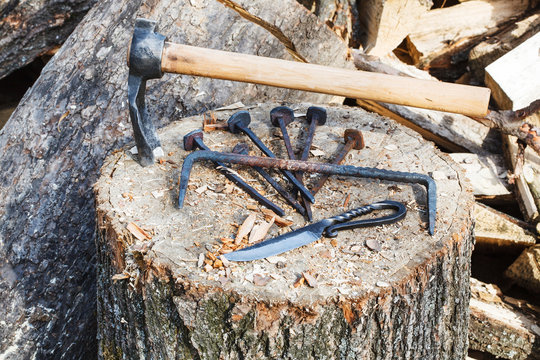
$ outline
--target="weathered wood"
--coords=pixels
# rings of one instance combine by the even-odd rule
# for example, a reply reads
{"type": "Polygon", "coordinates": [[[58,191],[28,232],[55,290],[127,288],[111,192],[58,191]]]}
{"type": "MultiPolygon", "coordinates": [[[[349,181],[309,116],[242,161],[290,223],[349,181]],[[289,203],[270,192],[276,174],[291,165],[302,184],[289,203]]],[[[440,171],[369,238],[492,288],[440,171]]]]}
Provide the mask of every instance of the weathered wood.
{"type": "Polygon", "coordinates": [[[429,68],[434,60],[439,59],[448,51],[455,52],[457,47],[471,47],[492,29],[523,13],[533,5],[529,1],[517,0],[478,0],[464,2],[454,6],[432,10],[424,14],[413,31],[407,38],[414,63],[421,68],[429,68]]]}
{"type": "Polygon", "coordinates": [[[483,283],[471,277],[471,291],[469,337],[470,348],[487,352],[499,358],[508,359],[540,359],[540,329],[537,324],[540,319],[524,313],[504,302],[500,290],[494,285],[483,283]]]}
{"type": "MultiPolygon", "coordinates": [[[[133,19],[140,16],[158,20],[160,30],[174,41],[206,47],[292,59],[285,45],[267,30],[241,17],[233,10],[216,1],[119,1],[105,0],[98,3],[44,69],[40,77],[0,133],[0,290],[0,358],[92,358],[96,355],[95,290],[95,213],[91,185],[96,181],[98,169],[107,153],[130,140],[132,135],[126,103],[127,70],[125,59],[133,28],[133,19]]],[[[239,101],[258,102],[271,98],[325,102],[330,96],[191,77],[166,75],[163,79],[148,81],[147,104],[156,124],[161,125],[178,118],[239,101]]],[[[300,5],[289,1],[261,1],[251,1],[249,11],[277,26],[299,54],[312,62],[345,67],[346,46],[323,24],[300,5]],[[264,14],[257,12],[265,6],[264,14]]]]}
{"type": "Polygon", "coordinates": [[[466,172],[467,177],[471,182],[475,197],[487,198],[488,197],[492,199],[499,198],[508,198],[513,194],[508,190],[509,186],[507,179],[507,169],[504,163],[504,159],[502,155],[495,154],[491,154],[484,156],[468,153],[450,153],[450,157],[462,167],[466,172]]]}
{"type": "Polygon", "coordinates": [[[511,266],[506,270],[505,275],[506,276],[516,282],[516,283],[534,293],[540,293],[540,245],[537,245],[524,250],[521,254],[511,266]]]}
{"type": "Polygon", "coordinates": [[[39,0],[17,1],[3,1],[0,5],[0,53],[0,79],[16,70],[30,63],[38,57],[60,46],[67,38],[82,18],[96,2],[96,0],[39,0]]]}
{"type": "Polygon", "coordinates": [[[509,216],[498,212],[484,205],[476,203],[474,207],[475,221],[474,235],[476,240],[475,251],[506,253],[514,253],[518,254],[524,249],[536,244],[536,239],[534,235],[519,225],[517,219],[513,221],[509,216]]]}
{"type": "Polygon", "coordinates": [[[362,43],[365,51],[372,55],[381,56],[387,54],[398,46],[408,34],[416,31],[420,20],[433,4],[431,0],[424,1],[420,0],[365,0],[359,2],[360,24],[365,33],[362,43]]]}
{"type": "Polygon", "coordinates": [[[362,30],[359,24],[360,15],[358,9],[358,4],[357,0],[296,0],[320,18],[319,19],[331,28],[336,33],[352,48],[358,48],[360,45],[360,38],[362,34],[362,30]]]}
{"type": "Polygon", "coordinates": [[[470,51],[468,64],[472,72],[476,78],[482,81],[484,80],[484,69],[490,64],[508,52],[513,49],[532,36],[540,30],[540,11],[537,12],[525,18],[506,27],[499,33],[483,41],[477,45],[470,51]]]}
{"type": "MultiPolygon", "coordinates": [[[[516,110],[521,109],[540,97],[540,84],[537,80],[540,76],[540,62],[538,62],[538,49],[540,45],[540,33],[538,33],[487,67],[485,73],[485,82],[493,91],[493,98],[501,109],[508,110],[516,110]]],[[[537,221],[540,216],[535,200],[524,177],[519,173],[515,180],[517,192],[520,200],[519,204],[525,218],[531,221],[537,221]]],[[[516,170],[516,156],[517,152],[516,137],[504,135],[503,139],[507,156],[512,166],[512,170],[516,170]]],[[[540,158],[529,149],[526,149],[526,157],[537,159],[529,162],[530,166],[537,167],[540,162],[540,158]]],[[[540,114],[530,116],[527,120],[538,127],[540,114]]]]}
{"type": "MultiPolygon", "coordinates": [[[[449,150],[459,152],[469,151],[479,154],[484,154],[488,152],[500,152],[500,141],[491,133],[489,128],[468,117],[461,115],[390,104],[363,100],[357,100],[358,104],[367,109],[388,117],[418,132],[428,139],[449,150]]],[[[354,51],[354,64],[361,70],[388,73],[394,75],[410,76],[422,79],[438,81],[426,72],[402,63],[398,60],[391,57],[384,57],[379,60],[373,58],[358,51],[354,51]]]]}
{"type": "MultiPolygon", "coordinates": [[[[336,240],[325,239],[270,259],[244,263],[223,263],[214,257],[234,246],[237,227],[251,214],[256,214],[258,221],[266,218],[257,205],[242,192],[235,190],[224,193],[228,182],[211,167],[200,163],[193,170],[184,208],[175,208],[179,167],[187,153],[180,148],[182,135],[202,126],[203,116],[190,117],[167,127],[160,133],[166,156],[161,165],[142,168],[123,151],[111,155],[102,169],[102,175],[95,187],[98,212],[99,292],[100,354],[102,358],[174,357],[210,359],[252,359],[256,358],[315,359],[427,358],[463,358],[466,353],[472,220],[472,194],[457,165],[413,132],[377,115],[353,108],[327,107],[328,119],[326,125],[317,128],[313,149],[319,150],[313,161],[330,160],[342,146],[342,136],[346,127],[363,130],[366,148],[351,153],[345,163],[404,171],[437,172],[439,218],[433,238],[425,231],[424,194],[417,186],[343,177],[331,178],[317,196],[313,209],[315,220],[333,216],[353,207],[387,198],[408,203],[409,212],[403,221],[389,226],[342,231],[336,240]],[[130,222],[135,222],[153,236],[151,240],[139,241],[125,229],[130,222]]],[[[282,158],[286,152],[269,121],[268,114],[274,103],[250,108],[252,130],[282,158]]],[[[304,225],[304,220],[247,169],[233,167],[236,171],[286,209],[296,229],[304,225]]],[[[204,136],[212,149],[226,151],[246,137],[213,130],[204,136]]],[[[288,127],[294,144],[301,146],[307,123],[297,120],[288,127]]],[[[269,237],[291,230],[272,226],[269,237]]],[[[308,104],[293,105],[297,113],[305,113],[308,104]]],[[[216,113],[219,119],[228,119],[230,112],[216,113]]],[[[305,178],[308,185],[317,180],[315,175],[305,178]]]]}

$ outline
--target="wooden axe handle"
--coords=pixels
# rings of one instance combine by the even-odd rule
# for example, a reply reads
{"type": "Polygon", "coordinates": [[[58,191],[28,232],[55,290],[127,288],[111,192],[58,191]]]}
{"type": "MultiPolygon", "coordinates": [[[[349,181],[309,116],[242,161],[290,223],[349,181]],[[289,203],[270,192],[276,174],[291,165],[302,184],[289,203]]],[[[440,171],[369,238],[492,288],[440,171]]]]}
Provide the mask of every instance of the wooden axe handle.
{"type": "Polygon", "coordinates": [[[478,87],[369,72],[344,69],[230,52],[216,50],[165,42],[161,65],[162,71],[273,86],[348,97],[350,98],[365,99],[481,117],[487,114],[490,92],[488,88],[478,87]]]}

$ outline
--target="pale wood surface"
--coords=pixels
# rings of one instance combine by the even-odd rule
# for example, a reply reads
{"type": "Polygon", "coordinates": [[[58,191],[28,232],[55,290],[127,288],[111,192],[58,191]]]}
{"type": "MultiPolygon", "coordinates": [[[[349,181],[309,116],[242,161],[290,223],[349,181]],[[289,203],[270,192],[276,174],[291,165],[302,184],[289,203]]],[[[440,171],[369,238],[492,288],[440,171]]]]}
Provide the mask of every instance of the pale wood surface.
{"type": "Polygon", "coordinates": [[[502,109],[517,110],[525,107],[535,100],[540,98],[540,58],[539,54],[540,44],[540,32],[489,65],[486,69],[486,85],[490,87],[493,91],[493,96],[502,109]]]}
{"type": "Polygon", "coordinates": [[[166,43],[163,53],[162,66],[163,71],[184,74],[269,85],[355,98],[373,100],[464,114],[481,117],[486,115],[490,92],[488,88],[446,83],[360,71],[335,68],[256,56],[195,47],[181,44],[166,43]]]}
{"type": "Polygon", "coordinates": [[[507,180],[507,169],[504,163],[504,159],[502,155],[494,154],[485,155],[485,156],[469,153],[450,153],[450,157],[465,169],[467,177],[471,182],[475,196],[505,197],[511,194],[507,180]]]}
{"type": "Polygon", "coordinates": [[[475,250],[490,252],[507,253],[519,253],[526,248],[535,245],[536,241],[535,236],[515,223],[486,206],[476,203],[474,207],[475,221],[474,233],[476,241],[475,250]]]}
{"type": "MultiPolygon", "coordinates": [[[[499,107],[505,110],[517,110],[528,105],[540,97],[540,59],[538,53],[540,46],[540,32],[488,66],[485,72],[485,82],[493,91],[493,97],[499,107]]],[[[533,195],[522,175],[516,178],[516,188],[519,196],[521,209],[524,215],[528,220],[537,221],[540,215],[533,195]]],[[[503,140],[507,156],[514,171],[516,164],[516,156],[517,152],[516,137],[504,135],[503,140]]],[[[526,159],[532,158],[537,160],[529,161],[529,165],[537,167],[540,162],[537,155],[526,149],[526,159]]],[[[534,115],[526,119],[535,125],[538,115],[534,115]]]]}
{"type": "Polygon", "coordinates": [[[504,301],[500,289],[493,285],[484,283],[471,277],[471,290],[469,336],[470,348],[483,351],[504,359],[540,359],[540,328],[538,324],[540,314],[528,314],[504,301]]]}
{"type": "Polygon", "coordinates": [[[408,39],[416,51],[413,57],[418,66],[425,67],[434,59],[444,53],[445,49],[457,43],[463,43],[482,35],[501,24],[511,20],[513,16],[520,14],[529,8],[529,1],[517,0],[477,0],[475,1],[468,1],[451,7],[431,10],[423,16],[413,32],[409,34],[408,39]]]}
{"type": "MultiPolygon", "coordinates": [[[[425,228],[424,191],[417,186],[343,177],[331,178],[317,195],[313,210],[315,220],[338,214],[348,209],[380,199],[389,198],[407,203],[410,212],[402,222],[378,228],[366,228],[340,233],[335,243],[326,238],[272,259],[230,264],[205,270],[197,264],[210,251],[218,254],[223,247],[222,238],[235,238],[238,226],[252,213],[262,222],[261,208],[241,191],[223,192],[228,187],[225,178],[205,163],[194,166],[184,207],[180,210],[175,207],[179,168],[186,153],[181,149],[182,135],[202,125],[203,116],[187,118],[163,129],[160,134],[166,157],[162,163],[143,169],[123,151],[111,155],[96,186],[98,208],[100,280],[100,337],[104,349],[117,349],[130,358],[144,353],[192,351],[202,358],[374,359],[384,351],[389,358],[416,357],[462,358],[466,352],[472,213],[472,194],[462,172],[448,156],[439,152],[417,134],[377,115],[356,108],[329,107],[326,125],[317,128],[311,161],[330,160],[342,145],[343,132],[347,127],[363,130],[366,148],[352,152],[344,163],[424,173],[438,171],[438,217],[435,236],[429,236],[425,228]],[[125,227],[133,221],[152,235],[152,240],[137,240],[125,227]],[[314,287],[294,285],[301,274],[308,272],[317,281],[314,287]],[[149,339],[160,338],[159,345],[137,336],[137,329],[145,328],[149,339]],[[369,250],[367,241],[380,244],[380,251],[369,250]],[[111,281],[113,275],[123,280],[111,281]]],[[[269,111],[276,103],[250,107],[252,129],[280,157],[286,157],[286,151],[269,120],[269,111]]],[[[293,224],[290,228],[271,227],[267,238],[304,226],[304,221],[249,169],[234,167],[249,182],[284,207],[293,224]]],[[[205,133],[205,141],[213,150],[226,151],[247,137],[220,131],[205,133]]],[[[288,127],[294,144],[300,149],[307,124],[301,118],[288,127]]],[[[298,114],[305,114],[308,104],[292,105],[298,114]]],[[[226,120],[232,111],[215,113],[219,120],[226,120]]],[[[306,176],[308,187],[317,179],[317,175],[306,176]]]]}
{"type": "Polygon", "coordinates": [[[361,26],[365,32],[363,43],[364,49],[370,54],[378,56],[384,55],[391,51],[399,45],[407,35],[415,30],[421,17],[429,10],[432,5],[432,1],[410,0],[364,0],[359,2],[359,13],[363,15],[359,18],[361,26]]]}
{"type": "Polygon", "coordinates": [[[537,12],[524,19],[517,22],[506,27],[499,33],[483,41],[477,45],[470,51],[468,63],[476,78],[483,81],[485,68],[490,64],[535,34],[540,30],[540,9],[537,12]]]}

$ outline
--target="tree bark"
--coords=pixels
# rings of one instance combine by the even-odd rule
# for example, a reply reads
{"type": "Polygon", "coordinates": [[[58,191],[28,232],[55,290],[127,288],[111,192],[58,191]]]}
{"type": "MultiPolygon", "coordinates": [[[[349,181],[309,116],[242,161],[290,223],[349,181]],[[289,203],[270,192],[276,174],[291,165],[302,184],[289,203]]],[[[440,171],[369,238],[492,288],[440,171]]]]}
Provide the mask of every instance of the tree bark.
{"type": "MultiPolygon", "coordinates": [[[[437,174],[438,198],[438,217],[435,236],[429,236],[424,226],[425,213],[417,208],[425,206],[425,194],[418,186],[346,177],[330,178],[312,206],[315,222],[381,199],[390,199],[409,204],[407,217],[398,223],[382,227],[341,231],[334,244],[326,238],[267,260],[225,264],[213,257],[223,252],[238,231],[234,224],[241,224],[249,213],[262,218],[261,209],[241,191],[219,192],[229,184],[211,167],[201,163],[193,169],[183,209],[176,207],[179,168],[187,152],[181,149],[182,136],[202,127],[203,116],[186,118],[163,129],[160,134],[166,155],[161,164],[142,169],[126,152],[120,151],[108,157],[96,186],[98,241],[98,308],[100,359],[136,358],[241,359],[388,359],[415,358],[464,359],[467,351],[470,261],[472,246],[472,193],[456,164],[415,133],[387,119],[354,108],[328,107],[328,122],[317,129],[313,148],[320,150],[312,161],[330,161],[341,147],[344,129],[362,129],[367,147],[348,155],[346,164],[437,174]],[[132,222],[145,230],[147,236],[131,232],[132,222]],[[310,286],[297,285],[298,276],[303,276],[310,286]],[[351,203],[342,205],[347,197],[351,203]]],[[[269,122],[268,114],[274,103],[249,107],[252,120],[250,127],[280,158],[287,155],[269,122]]],[[[245,137],[222,131],[205,132],[206,141],[213,150],[228,151],[245,137]]],[[[288,125],[293,144],[302,144],[306,126],[305,120],[288,125]]],[[[233,168],[251,184],[270,196],[273,192],[244,168],[233,168]]],[[[302,218],[276,196],[272,198],[285,209],[297,228],[306,225],[302,218]]],[[[290,231],[273,226],[267,238],[290,231]]],[[[309,104],[292,104],[298,114],[305,113],[309,104]]],[[[227,120],[230,112],[216,112],[218,119],[227,120]]],[[[306,183],[311,186],[317,178],[307,176],[306,183]]]]}
{"type": "MultiPolygon", "coordinates": [[[[97,172],[107,154],[129,141],[132,134],[127,108],[127,69],[125,60],[135,18],[140,16],[158,20],[160,31],[174,41],[227,50],[292,59],[285,46],[265,29],[244,19],[218,1],[122,1],[104,0],[95,6],[49,63],[0,133],[0,255],[0,357],[7,359],[22,358],[75,358],[96,357],[95,291],[95,211],[91,187],[97,178],[97,172]]],[[[185,116],[239,101],[251,102],[264,101],[270,98],[327,102],[329,96],[185,76],[165,76],[162,80],[150,81],[147,96],[148,108],[158,126],[185,116]]],[[[310,62],[345,67],[346,46],[299,4],[273,0],[271,7],[262,0],[251,2],[249,11],[275,24],[295,46],[295,50],[310,62]],[[256,13],[265,5],[268,13],[256,13]]]]}
{"type": "Polygon", "coordinates": [[[32,0],[28,1],[10,0],[0,5],[0,49],[0,79],[16,70],[30,63],[38,57],[54,50],[62,44],[89,10],[95,4],[96,0],[32,0]]]}

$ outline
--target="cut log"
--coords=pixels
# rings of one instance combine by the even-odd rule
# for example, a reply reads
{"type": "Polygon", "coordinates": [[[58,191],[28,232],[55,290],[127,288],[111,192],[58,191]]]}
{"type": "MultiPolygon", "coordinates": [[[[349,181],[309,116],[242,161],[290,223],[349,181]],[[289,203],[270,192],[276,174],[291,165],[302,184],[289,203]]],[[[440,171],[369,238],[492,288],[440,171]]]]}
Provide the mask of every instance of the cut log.
{"type": "Polygon", "coordinates": [[[416,65],[421,68],[439,67],[451,58],[445,54],[450,55],[460,49],[473,46],[493,29],[523,13],[532,6],[531,1],[515,0],[478,0],[464,2],[460,4],[446,8],[435,9],[427,12],[407,38],[412,57],[416,65]],[[438,64],[433,64],[436,59],[438,64]]]}
{"type": "Polygon", "coordinates": [[[498,358],[509,359],[540,359],[540,329],[537,324],[540,318],[529,315],[505,303],[501,298],[502,294],[496,286],[483,283],[471,277],[471,291],[469,337],[470,348],[490,353],[498,358]]]}
{"type": "Polygon", "coordinates": [[[359,18],[361,27],[365,34],[362,43],[364,50],[370,54],[377,56],[381,56],[390,52],[398,46],[407,35],[417,30],[419,21],[432,6],[432,1],[412,0],[365,0],[359,2],[359,14],[363,15],[359,18]]]}
{"type": "Polygon", "coordinates": [[[505,274],[507,277],[514,281],[519,285],[534,293],[540,293],[540,245],[537,245],[524,250],[521,254],[511,266],[507,270],[505,274]]]}
{"type": "MultiPolygon", "coordinates": [[[[327,124],[317,128],[313,147],[319,150],[313,161],[329,161],[342,146],[344,129],[351,128],[361,129],[367,146],[360,151],[353,151],[346,160],[347,164],[425,173],[435,171],[444,176],[438,176],[438,217],[435,236],[429,236],[425,228],[425,193],[417,186],[346,177],[330,178],[312,206],[315,221],[333,216],[355,207],[387,198],[407,203],[409,211],[405,219],[398,223],[378,228],[366,228],[340,232],[338,238],[331,241],[327,238],[269,259],[243,263],[224,263],[217,255],[231,251],[238,225],[254,210],[260,222],[266,216],[253,201],[237,189],[229,194],[219,193],[227,181],[210,166],[199,164],[194,167],[184,207],[176,208],[179,167],[187,153],[179,148],[184,134],[202,126],[203,116],[186,118],[163,129],[160,134],[166,155],[161,165],[142,168],[123,151],[110,156],[95,187],[98,211],[99,293],[98,306],[100,354],[103,359],[118,353],[127,358],[164,357],[243,359],[388,358],[462,358],[466,355],[472,220],[472,194],[461,171],[451,160],[413,132],[379,116],[355,108],[329,107],[327,124]],[[151,240],[140,241],[125,230],[132,221],[153,235],[151,240]],[[200,194],[194,191],[203,184],[212,189],[200,194]],[[342,205],[348,196],[351,200],[345,209],[342,205]],[[164,195],[158,198],[151,194],[157,191],[164,195]],[[202,268],[197,267],[202,253],[202,268]]],[[[278,104],[264,104],[250,109],[253,131],[282,158],[287,153],[268,118],[270,109],[278,104]]],[[[248,170],[234,166],[236,171],[285,209],[297,229],[305,225],[303,219],[248,170]]],[[[227,151],[246,137],[213,130],[205,135],[214,150],[227,151]]],[[[302,145],[307,123],[299,120],[288,126],[293,143],[302,145]]],[[[291,230],[274,226],[270,230],[269,238],[291,230]]],[[[299,113],[305,113],[309,104],[291,105],[299,113]]],[[[319,177],[313,174],[305,179],[309,187],[319,177]]],[[[222,112],[218,117],[226,119],[232,112],[222,112]]]]}
{"type": "Polygon", "coordinates": [[[500,202],[507,201],[514,196],[508,189],[510,186],[507,180],[507,169],[504,163],[504,159],[502,155],[495,154],[491,154],[483,156],[469,153],[450,153],[450,157],[462,167],[466,172],[467,177],[471,182],[474,194],[477,199],[487,199],[500,202]]]}
{"type": "MultiPolygon", "coordinates": [[[[160,31],[175,41],[213,48],[292,59],[290,50],[315,63],[344,67],[347,48],[338,37],[299,4],[287,1],[251,1],[249,10],[285,34],[279,40],[266,29],[243,18],[235,11],[218,2],[168,0],[147,2],[137,1],[121,1],[103,0],[95,6],[45,68],[33,88],[29,91],[0,134],[0,290],[0,358],[96,358],[95,292],[95,212],[91,186],[96,180],[99,167],[108,153],[131,139],[132,133],[126,103],[127,69],[125,59],[136,16],[158,20],[160,31]],[[266,13],[257,12],[264,4],[266,13]]],[[[148,81],[147,105],[155,123],[162,125],[187,114],[193,114],[241,101],[254,103],[272,98],[326,102],[330,96],[185,76],[166,75],[162,80],[148,81]]]]}
{"type": "Polygon", "coordinates": [[[520,226],[519,221],[486,206],[476,203],[474,207],[475,223],[474,234],[476,242],[475,251],[502,253],[513,253],[518,254],[524,249],[532,246],[536,244],[536,239],[532,233],[520,226]]]}
{"type": "Polygon", "coordinates": [[[56,49],[64,42],[91,7],[95,4],[97,0],[30,0],[28,1],[3,1],[0,5],[0,52],[0,79],[14,71],[29,64],[38,57],[56,49]]]}
{"type": "MultiPolygon", "coordinates": [[[[365,100],[357,100],[357,104],[366,109],[390,118],[419,133],[425,138],[434,142],[447,150],[458,152],[470,151],[478,154],[495,153],[500,152],[500,144],[497,134],[490,133],[490,129],[467,116],[436,111],[365,100]]],[[[354,60],[356,67],[361,70],[379,72],[395,75],[411,76],[415,78],[437,80],[426,72],[405,64],[392,57],[383,57],[378,60],[359,51],[354,51],[354,60]]]]}
{"type": "MultiPolygon", "coordinates": [[[[540,97],[540,82],[536,79],[540,78],[540,63],[538,59],[538,49],[540,45],[540,32],[488,66],[485,73],[485,84],[492,89],[493,98],[502,110],[518,110],[528,105],[540,97]]],[[[515,181],[521,209],[526,220],[537,221],[540,216],[535,199],[524,177],[518,174],[515,181]]],[[[516,156],[517,152],[516,137],[504,135],[503,139],[507,156],[512,165],[512,170],[516,170],[516,156]]],[[[531,149],[525,149],[525,157],[535,159],[527,164],[540,171],[540,159],[531,149]]],[[[540,125],[540,113],[524,119],[536,126],[540,125]]]]}
{"type": "Polygon", "coordinates": [[[484,69],[493,62],[528,39],[540,30],[540,10],[535,13],[522,20],[505,27],[501,32],[476,45],[469,53],[469,65],[476,79],[483,81],[485,76],[484,69]]]}

